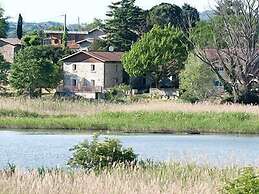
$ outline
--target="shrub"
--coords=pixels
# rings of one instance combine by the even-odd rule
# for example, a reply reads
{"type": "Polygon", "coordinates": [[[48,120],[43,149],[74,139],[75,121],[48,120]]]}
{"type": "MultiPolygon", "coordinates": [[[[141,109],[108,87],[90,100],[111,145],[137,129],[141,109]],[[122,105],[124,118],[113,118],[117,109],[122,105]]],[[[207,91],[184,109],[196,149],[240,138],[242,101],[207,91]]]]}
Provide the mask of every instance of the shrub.
{"type": "Polygon", "coordinates": [[[130,90],[130,86],[123,84],[116,86],[112,88],[107,92],[105,97],[107,101],[108,100],[114,102],[125,102],[126,100],[125,98],[127,97],[128,93],[130,90]]]}
{"type": "Polygon", "coordinates": [[[259,192],[259,176],[256,175],[255,171],[251,168],[247,168],[242,172],[241,176],[234,180],[234,181],[227,183],[225,187],[224,188],[223,193],[228,194],[258,194],[259,192]]]}
{"type": "Polygon", "coordinates": [[[187,66],[186,64],[185,70],[182,71],[180,75],[180,84],[181,98],[190,102],[195,103],[195,102],[204,100],[211,96],[215,94],[215,92],[213,82],[214,81],[216,77],[214,73],[204,64],[196,57],[192,54],[191,54],[188,59],[187,66]]]}
{"type": "Polygon", "coordinates": [[[81,168],[88,170],[100,170],[105,168],[109,168],[113,166],[118,164],[122,164],[126,166],[130,166],[136,163],[137,159],[137,155],[133,151],[131,148],[123,148],[119,140],[106,137],[104,141],[99,141],[98,136],[94,136],[93,140],[91,142],[85,141],[75,146],[70,150],[74,152],[72,157],[69,161],[68,164],[70,167],[81,168]]]}

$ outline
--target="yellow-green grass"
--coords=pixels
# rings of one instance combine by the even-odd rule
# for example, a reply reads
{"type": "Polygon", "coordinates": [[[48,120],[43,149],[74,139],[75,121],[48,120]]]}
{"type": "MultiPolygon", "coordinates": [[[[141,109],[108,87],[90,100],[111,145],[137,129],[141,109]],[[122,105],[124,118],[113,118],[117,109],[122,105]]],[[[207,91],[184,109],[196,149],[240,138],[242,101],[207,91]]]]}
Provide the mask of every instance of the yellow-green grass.
{"type": "Polygon", "coordinates": [[[16,114],[12,112],[12,116],[0,116],[0,128],[32,129],[70,129],[93,130],[100,130],[128,132],[168,133],[194,132],[209,133],[222,133],[255,134],[259,134],[259,116],[255,114],[247,113],[223,112],[219,113],[213,112],[168,112],[159,111],[155,112],[104,112],[86,116],[44,116],[31,113],[33,116],[13,116],[16,114]]]}
{"type": "MultiPolygon", "coordinates": [[[[39,174],[38,170],[26,171],[18,170],[14,174],[2,171],[0,173],[0,194],[36,194],[34,193],[43,194],[51,193],[60,194],[94,194],[92,193],[99,194],[107,193],[118,194],[198,194],[217,194],[222,192],[222,189],[227,182],[234,179],[239,176],[241,169],[235,167],[223,168],[225,169],[206,167],[201,167],[194,165],[170,163],[171,164],[162,164],[157,166],[144,168],[140,167],[132,168],[116,167],[108,171],[104,171],[100,173],[86,173],[82,171],[73,171],[61,170],[46,171],[45,174],[39,174]]],[[[259,170],[254,168],[257,172],[259,170]]]]}

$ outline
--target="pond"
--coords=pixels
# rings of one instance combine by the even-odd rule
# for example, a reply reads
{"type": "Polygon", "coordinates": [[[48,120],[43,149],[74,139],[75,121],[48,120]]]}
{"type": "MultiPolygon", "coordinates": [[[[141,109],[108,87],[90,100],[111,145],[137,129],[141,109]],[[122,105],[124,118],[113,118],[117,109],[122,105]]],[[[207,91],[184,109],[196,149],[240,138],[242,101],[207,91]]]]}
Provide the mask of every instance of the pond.
{"type": "MultiPolygon", "coordinates": [[[[101,138],[109,136],[118,138],[126,147],[132,147],[139,157],[145,159],[151,159],[157,161],[171,161],[194,162],[198,164],[206,164],[218,166],[233,164],[243,166],[251,165],[255,166],[259,166],[259,136],[216,135],[179,135],[157,134],[112,134],[100,136],[101,138]]],[[[93,134],[85,132],[61,131],[41,131],[37,130],[21,131],[6,131],[0,130],[0,168],[6,167],[8,163],[12,163],[21,168],[52,167],[65,167],[67,161],[72,154],[69,150],[72,146],[81,142],[86,139],[90,140],[93,134]]]]}

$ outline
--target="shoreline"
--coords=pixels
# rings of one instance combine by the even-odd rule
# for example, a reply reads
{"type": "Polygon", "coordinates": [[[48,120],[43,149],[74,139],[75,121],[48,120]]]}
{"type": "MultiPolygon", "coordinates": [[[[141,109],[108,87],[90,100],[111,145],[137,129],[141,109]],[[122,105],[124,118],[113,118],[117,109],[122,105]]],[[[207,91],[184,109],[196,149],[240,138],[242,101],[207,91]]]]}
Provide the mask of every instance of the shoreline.
{"type": "Polygon", "coordinates": [[[59,130],[77,130],[99,132],[108,132],[135,133],[158,134],[185,134],[189,135],[210,134],[225,134],[248,135],[259,135],[259,118],[257,115],[249,113],[237,113],[229,112],[223,113],[203,112],[199,113],[185,112],[164,112],[160,111],[152,112],[104,112],[93,115],[80,117],[78,116],[45,116],[34,113],[24,113],[20,111],[17,114],[14,112],[5,115],[3,109],[0,119],[0,129],[10,129],[25,130],[31,129],[35,130],[40,129],[50,130],[54,129],[59,130]]]}

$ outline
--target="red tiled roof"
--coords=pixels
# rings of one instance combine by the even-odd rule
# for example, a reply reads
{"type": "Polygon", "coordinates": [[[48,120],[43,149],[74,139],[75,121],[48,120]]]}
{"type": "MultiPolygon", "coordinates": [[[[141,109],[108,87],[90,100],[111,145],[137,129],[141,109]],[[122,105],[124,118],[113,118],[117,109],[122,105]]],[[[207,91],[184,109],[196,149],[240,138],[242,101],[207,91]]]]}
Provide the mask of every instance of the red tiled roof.
{"type": "Polygon", "coordinates": [[[123,52],[93,52],[81,51],[66,57],[62,59],[62,61],[70,59],[71,60],[78,60],[78,62],[80,62],[86,60],[87,56],[89,57],[87,58],[91,57],[99,61],[104,62],[121,62],[121,57],[122,59],[123,52]],[[78,57],[80,58],[76,57],[81,54],[82,56],[82,54],[86,56],[84,57],[78,57]]]}
{"type": "Polygon", "coordinates": [[[94,58],[101,60],[103,62],[120,62],[123,54],[123,52],[84,52],[87,54],[93,57],[94,58]]]}

